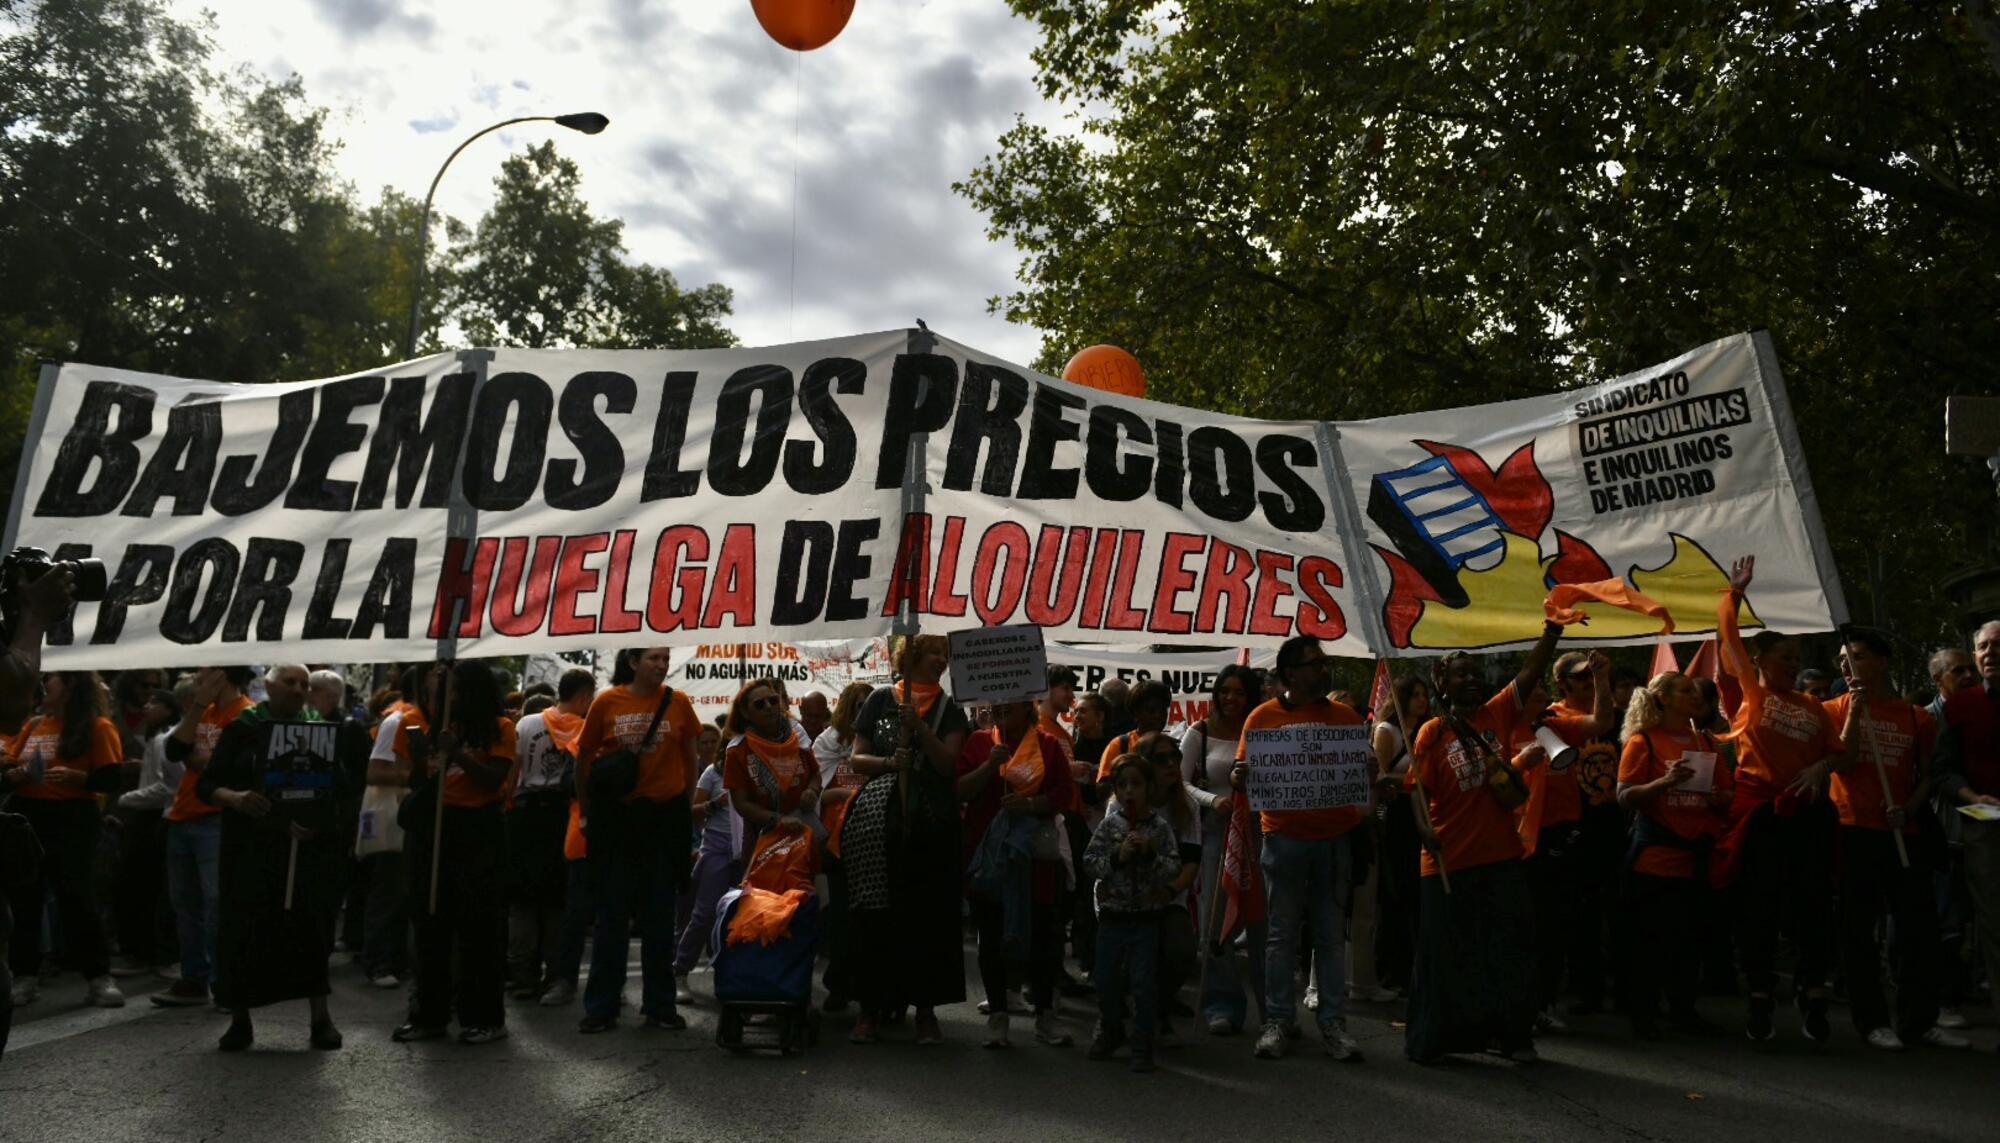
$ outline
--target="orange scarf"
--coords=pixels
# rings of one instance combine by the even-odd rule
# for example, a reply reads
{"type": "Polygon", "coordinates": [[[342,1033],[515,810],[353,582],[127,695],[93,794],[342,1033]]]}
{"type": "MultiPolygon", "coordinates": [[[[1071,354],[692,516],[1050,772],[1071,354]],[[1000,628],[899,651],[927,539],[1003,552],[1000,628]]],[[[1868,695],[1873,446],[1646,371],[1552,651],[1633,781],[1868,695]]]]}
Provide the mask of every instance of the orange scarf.
{"type": "Polygon", "coordinates": [[[552,741],[564,752],[575,758],[584,720],[582,716],[566,713],[554,708],[543,711],[544,725],[552,741]]]}
{"type": "Polygon", "coordinates": [[[942,695],[942,685],[921,683],[906,680],[894,686],[894,692],[899,704],[908,705],[913,694],[916,708],[920,717],[926,717],[942,695]]]}
{"type": "Polygon", "coordinates": [[[762,738],[753,731],[746,730],[743,739],[746,748],[762,760],[779,782],[781,799],[789,799],[802,783],[804,768],[797,739],[788,739],[782,743],[762,738]]]}
{"type": "Polygon", "coordinates": [[[1010,758],[1000,767],[1000,773],[1010,793],[1028,795],[1038,792],[1044,778],[1044,763],[1038,733],[1031,729],[1014,749],[1010,758]]]}

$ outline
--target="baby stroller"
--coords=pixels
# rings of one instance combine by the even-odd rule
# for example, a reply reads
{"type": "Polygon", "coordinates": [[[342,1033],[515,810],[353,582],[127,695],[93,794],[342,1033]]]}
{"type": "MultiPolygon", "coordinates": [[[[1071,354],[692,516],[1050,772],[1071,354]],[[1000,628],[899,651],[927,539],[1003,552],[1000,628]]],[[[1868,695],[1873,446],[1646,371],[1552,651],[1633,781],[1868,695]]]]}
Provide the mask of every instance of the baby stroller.
{"type": "Polygon", "coordinates": [[[819,935],[819,906],[815,895],[807,893],[792,916],[788,934],[767,945],[755,939],[732,945],[725,938],[746,892],[740,888],[725,893],[719,904],[717,921],[711,939],[714,994],[721,1008],[716,1039],[720,1047],[739,1053],[760,1049],[791,1055],[818,1041],[819,1014],[812,1005],[812,980],[819,935]]]}

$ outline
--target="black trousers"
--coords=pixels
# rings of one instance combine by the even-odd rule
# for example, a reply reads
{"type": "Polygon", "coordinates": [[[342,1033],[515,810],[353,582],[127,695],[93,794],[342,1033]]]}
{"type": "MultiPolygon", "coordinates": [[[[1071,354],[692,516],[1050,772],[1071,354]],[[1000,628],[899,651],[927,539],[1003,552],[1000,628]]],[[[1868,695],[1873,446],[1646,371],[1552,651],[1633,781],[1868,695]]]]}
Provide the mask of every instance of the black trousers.
{"type": "Polygon", "coordinates": [[[1894,1028],[1906,1039],[1918,1038],[1936,1024],[1941,963],[1938,915],[1933,890],[1933,872],[1922,837],[1906,836],[1911,868],[1902,868],[1892,835],[1885,831],[1845,825],[1840,831],[1842,872],[1838,911],[1839,942],[1851,1013],[1857,1031],[1863,1035],[1890,1024],[1890,1009],[1883,987],[1880,952],[1876,937],[1878,919],[1886,915],[1892,919],[1895,938],[1890,945],[1896,988],[1894,1028]]]}
{"type": "Polygon", "coordinates": [[[437,912],[429,909],[431,844],[412,838],[408,908],[413,919],[417,943],[417,980],[410,1016],[412,1023],[428,1027],[445,1027],[455,1014],[462,1028],[495,1027],[504,1024],[505,948],[506,937],[503,878],[505,855],[504,824],[499,806],[475,808],[447,807],[444,812],[437,912]]]}
{"type": "Polygon", "coordinates": [[[1627,961],[1619,967],[1618,978],[1626,1009],[1636,1026],[1656,1022],[1661,994],[1666,995],[1671,1013],[1680,1018],[1693,1015],[1701,971],[1699,914],[1708,888],[1692,878],[1671,878],[1628,872],[1622,904],[1633,939],[1626,949],[1627,961]]]}
{"type": "Polygon", "coordinates": [[[49,799],[14,797],[8,808],[28,819],[43,848],[44,858],[38,879],[11,891],[11,905],[20,922],[9,956],[14,974],[25,976],[37,973],[44,953],[41,922],[45,897],[53,894],[61,926],[63,949],[71,966],[89,980],[109,973],[109,963],[100,916],[92,886],[100,829],[99,811],[94,799],[49,799]]]}
{"type": "Polygon", "coordinates": [[[1054,905],[1035,902],[1031,911],[1030,954],[1025,966],[1010,961],[1004,950],[1004,912],[998,900],[975,894],[972,898],[973,911],[978,933],[978,966],[991,1011],[996,1014],[1006,1011],[1007,990],[1010,966],[1024,968],[1027,985],[1027,997],[1035,1013],[1053,1009],[1055,984],[1062,957],[1062,936],[1054,905]]]}
{"type": "Polygon", "coordinates": [[[119,831],[120,861],[114,892],[113,908],[122,954],[153,966],[173,962],[173,917],[166,898],[164,812],[155,810],[130,812],[119,831]]]}
{"type": "Polygon", "coordinates": [[[1818,798],[1788,817],[1779,817],[1770,803],[1756,809],[1746,829],[1742,870],[1737,883],[1740,955],[1751,993],[1772,996],[1776,982],[1776,954],[1781,925],[1796,943],[1799,951],[1794,983],[1799,992],[1826,986],[1834,955],[1832,856],[1838,822],[1831,802],[1818,798]]]}
{"type": "Polygon", "coordinates": [[[1397,798],[1389,803],[1381,834],[1374,941],[1376,973],[1379,983],[1388,988],[1407,989],[1411,982],[1419,920],[1420,842],[1413,812],[1407,798],[1397,798]]]}
{"type": "Polygon", "coordinates": [[[1538,834],[1536,850],[1525,862],[1535,912],[1537,1003],[1540,1008],[1552,1007],[1558,999],[1566,965],[1575,960],[1581,936],[1577,925],[1578,869],[1583,831],[1578,821],[1548,826],[1538,834]]]}
{"type": "Polygon", "coordinates": [[[1582,1005],[1594,1008],[1602,1003],[1605,991],[1607,943],[1619,952],[1610,961],[1614,966],[1629,953],[1629,928],[1623,911],[1609,908],[1618,892],[1618,878],[1628,841],[1627,813],[1615,803],[1584,806],[1576,863],[1571,921],[1575,939],[1571,947],[1569,990],[1582,1005]]]}

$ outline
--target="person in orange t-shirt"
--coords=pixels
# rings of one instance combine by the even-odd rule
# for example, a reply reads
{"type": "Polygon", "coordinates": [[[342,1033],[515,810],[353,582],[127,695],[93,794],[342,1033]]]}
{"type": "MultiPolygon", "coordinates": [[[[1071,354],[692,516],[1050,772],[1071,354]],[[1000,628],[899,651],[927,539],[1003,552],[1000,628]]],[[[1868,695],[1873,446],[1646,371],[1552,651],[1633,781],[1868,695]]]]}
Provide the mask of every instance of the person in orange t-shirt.
{"type": "Polygon", "coordinates": [[[1702,1036],[1719,1032],[1694,1010],[1701,964],[1699,916],[1707,892],[1707,853],[1725,830],[1734,781],[1715,738],[1694,726],[1703,701],[1694,680],[1678,672],[1663,672],[1634,694],[1628,706],[1617,786],[1619,804],[1635,814],[1633,838],[1627,860],[1624,900],[1634,927],[1618,975],[1635,1033],[1641,1039],[1660,1039],[1657,1012],[1663,984],[1674,1028],[1702,1036]],[[1707,775],[1697,783],[1697,764],[1707,775]]]}
{"type": "Polygon", "coordinates": [[[94,671],[63,671],[43,676],[43,715],[29,720],[6,747],[6,768],[0,771],[0,793],[12,792],[9,808],[27,819],[45,853],[36,877],[10,889],[12,915],[21,920],[9,950],[11,968],[26,1002],[34,1000],[43,952],[40,921],[44,900],[52,894],[60,919],[68,961],[88,982],[87,1003],[100,1007],[122,1007],[125,999],[113,980],[92,877],[101,823],[98,795],[115,791],[123,750],[116,726],[105,717],[105,690],[94,671]]]}
{"type": "MultiPolygon", "coordinates": [[[[1260,863],[1268,898],[1268,934],[1264,949],[1265,979],[1264,1024],[1253,1051],[1259,1059],[1282,1057],[1297,1009],[1295,969],[1302,926],[1310,926],[1319,988],[1317,1019],[1325,1053],[1342,1061],[1360,1061],[1361,1051],[1347,1031],[1344,1010],[1346,995],[1345,924],[1353,890],[1351,833],[1368,807],[1364,804],[1259,812],[1263,837],[1260,863]]],[[[1331,660],[1314,637],[1297,636],[1280,645],[1275,668],[1285,681],[1281,696],[1263,703],[1246,716],[1231,784],[1247,791],[1251,767],[1251,746],[1260,731],[1307,726],[1365,726],[1363,718],[1349,706],[1329,700],[1331,660]]],[[[1355,746],[1365,746],[1365,734],[1355,739],[1355,746]]]]}
{"type": "Polygon", "coordinates": [[[480,660],[464,660],[453,665],[443,700],[430,705],[438,713],[437,732],[413,758],[412,786],[439,785],[437,767],[441,767],[442,811],[433,835],[434,808],[421,812],[406,838],[410,909],[416,940],[416,985],[408,1020],[391,1034],[396,1043],[442,1038],[455,1015],[461,1044],[481,1045],[505,1038],[505,829],[503,811],[507,780],[515,764],[518,741],[513,721],[503,715],[503,691],[492,667],[480,660]],[[437,865],[435,910],[431,909],[432,861],[437,865]]]}
{"type": "Polygon", "coordinates": [[[591,703],[578,743],[577,785],[597,913],[581,1031],[592,1034],[614,1028],[625,985],[632,906],[637,903],[642,950],[642,1017],[649,1028],[684,1029],[687,1021],[677,1012],[673,972],[676,889],[689,873],[692,848],[691,794],[697,782],[697,744],[701,723],[686,695],[665,686],[671,655],[668,647],[648,647],[623,653],[631,681],[600,691],[591,703]],[[620,749],[638,752],[637,786],[620,802],[605,804],[591,792],[593,767],[607,755],[620,749]]]}
{"type": "Polygon", "coordinates": [[[1524,703],[1546,672],[1563,628],[1549,621],[1517,675],[1493,697],[1486,697],[1479,660],[1462,653],[1447,656],[1433,668],[1439,715],[1419,729],[1411,746],[1411,794],[1422,840],[1419,937],[1405,1036],[1405,1056],[1424,1064],[1448,1054],[1481,1051],[1494,1044],[1509,1058],[1524,1062],[1536,1059],[1532,1041],[1537,1005],[1533,939],[1533,901],[1513,812],[1528,796],[1521,770],[1547,762],[1541,746],[1532,744],[1514,753],[1526,713],[1524,703]]]}
{"type": "Polygon", "coordinates": [[[1935,745],[1935,726],[1925,710],[1894,695],[1887,680],[1891,643],[1880,632],[1853,626],[1842,632],[1841,666],[1848,692],[1824,704],[1831,722],[1840,727],[1844,753],[1837,759],[1831,785],[1840,820],[1840,880],[1837,911],[1838,942],[1854,1027],[1871,1046],[1893,1051],[1913,1042],[1956,1049],[1970,1046],[1965,1038],[1938,1026],[1941,966],[1938,912],[1933,894],[1933,853],[1941,849],[1922,833],[1937,828],[1923,811],[1931,796],[1930,764],[1935,745]],[[1894,1021],[1883,991],[1876,930],[1885,913],[1893,921],[1896,992],[1894,1021]],[[1893,831],[1902,832],[1904,858],[1893,831]]]}
{"type": "Polygon", "coordinates": [[[1754,573],[1754,557],[1743,557],[1732,569],[1730,586],[1718,605],[1719,664],[1741,685],[1742,699],[1731,721],[1738,757],[1731,834],[1723,843],[1724,881],[1733,873],[1739,914],[1739,954],[1749,990],[1746,1032],[1753,1041],[1769,1041],[1775,1034],[1776,952],[1781,925],[1798,946],[1794,991],[1803,1014],[1802,1029],[1808,1039],[1823,1042],[1828,1038],[1829,975],[1835,951],[1832,865],[1838,827],[1837,812],[1823,791],[1834,760],[1843,750],[1836,727],[1819,702],[1794,691],[1801,657],[1797,640],[1766,630],[1754,637],[1754,653],[1739,635],[1738,617],[1754,573]]]}
{"type": "Polygon", "coordinates": [[[219,808],[199,799],[196,785],[224,729],[255,702],[243,693],[255,676],[248,667],[205,667],[195,674],[193,699],[163,746],[167,761],[185,766],[165,817],[168,894],[174,912],[181,958],[181,976],[170,987],[151,996],[153,1005],[165,1007],[206,1006],[210,1000],[219,918],[222,829],[219,808]]]}

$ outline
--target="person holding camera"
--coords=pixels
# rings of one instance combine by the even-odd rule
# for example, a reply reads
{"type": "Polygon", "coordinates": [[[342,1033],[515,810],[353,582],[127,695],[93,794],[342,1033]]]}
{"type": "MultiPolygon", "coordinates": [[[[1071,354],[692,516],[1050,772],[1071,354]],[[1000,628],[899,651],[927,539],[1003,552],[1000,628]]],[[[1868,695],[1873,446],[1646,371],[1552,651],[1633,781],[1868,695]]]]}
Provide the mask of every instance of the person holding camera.
{"type": "MultiPolygon", "coordinates": [[[[125,999],[112,978],[92,877],[101,821],[98,795],[115,792],[123,750],[117,728],[105,715],[105,689],[94,671],[53,672],[43,678],[44,713],[31,721],[8,743],[0,788],[12,792],[11,808],[29,821],[45,853],[38,876],[11,888],[13,912],[37,920],[46,895],[55,899],[67,960],[88,980],[87,1003],[99,1007],[123,1007],[125,999]]],[[[38,971],[43,953],[40,924],[26,924],[10,950],[12,972],[18,979],[11,996],[16,1006],[32,1003],[39,997],[38,971]]]]}
{"type": "MultiPolygon", "coordinates": [[[[101,599],[104,573],[102,561],[87,561],[84,567],[73,563],[51,564],[39,549],[23,548],[0,561],[0,737],[15,737],[33,711],[39,695],[41,648],[46,631],[66,614],[74,599],[95,590],[101,599]],[[39,569],[28,573],[23,566],[39,555],[39,569]]],[[[8,888],[38,879],[43,851],[27,818],[16,812],[0,812],[0,1056],[4,1055],[12,1023],[14,981],[9,965],[13,919],[8,888]]],[[[4,791],[0,791],[0,805],[5,805],[4,791]]]]}

